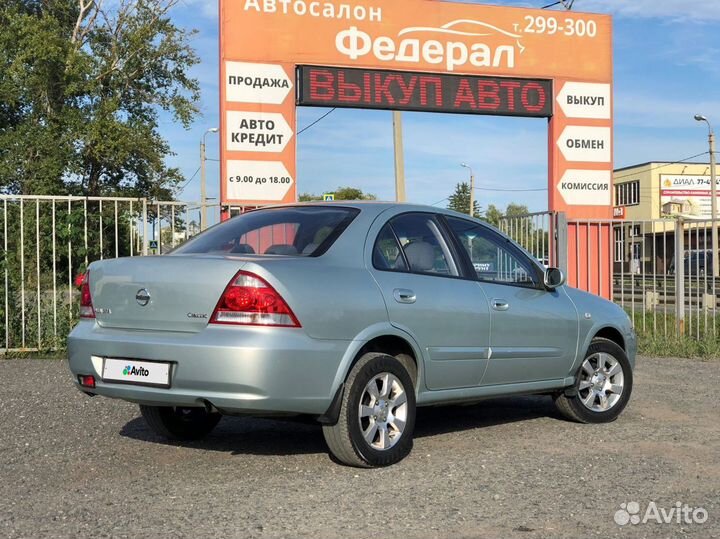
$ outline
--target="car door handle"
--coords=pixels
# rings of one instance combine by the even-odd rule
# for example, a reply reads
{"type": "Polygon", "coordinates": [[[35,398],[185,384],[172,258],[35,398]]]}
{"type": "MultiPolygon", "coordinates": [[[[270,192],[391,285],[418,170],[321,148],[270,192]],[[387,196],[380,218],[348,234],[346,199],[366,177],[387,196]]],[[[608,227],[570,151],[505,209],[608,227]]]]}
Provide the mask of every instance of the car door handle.
{"type": "Polygon", "coordinates": [[[507,311],[510,307],[508,302],[506,300],[502,299],[492,299],[491,304],[493,309],[499,311],[507,311]]]}
{"type": "Polygon", "coordinates": [[[416,295],[412,290],[406,289],[394,289],[393,294],[395,300],[399,303],[403,303],[410,304],[415,303],[416,299],[416,295]]]}

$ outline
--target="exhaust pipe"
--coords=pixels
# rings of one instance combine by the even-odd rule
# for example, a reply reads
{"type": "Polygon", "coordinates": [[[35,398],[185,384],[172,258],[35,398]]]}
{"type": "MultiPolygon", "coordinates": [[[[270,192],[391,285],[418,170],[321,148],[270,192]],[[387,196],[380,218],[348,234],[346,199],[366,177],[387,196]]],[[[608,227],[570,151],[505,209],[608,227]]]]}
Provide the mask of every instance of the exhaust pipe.
{"type": "Polygon", "coordinates": [[[209,400],[205,399],[202,401],[205,408],[205,411],[210,414],[211,413],[222,413],[219,409],[212,404],[209,400]]]}

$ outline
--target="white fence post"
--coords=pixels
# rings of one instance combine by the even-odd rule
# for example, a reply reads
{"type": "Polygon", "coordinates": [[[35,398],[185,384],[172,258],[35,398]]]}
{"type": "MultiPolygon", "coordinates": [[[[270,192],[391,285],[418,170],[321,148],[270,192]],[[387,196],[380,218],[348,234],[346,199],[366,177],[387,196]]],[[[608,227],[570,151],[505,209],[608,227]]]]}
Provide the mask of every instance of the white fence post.
{"type": "Polygon", "coordinates": [[[79,269],[98,259],[149,253],[150,239],[148,217],[156,211],[157,241],[162,239],[163,219],[161,209],[170,204],[168,233],[170,238],[167,248],[176,244],[176,232],[178,241],[193,236],[194,229],[189,230],[189,208],[198,204],[178,201],[161,201],[124,197],[104,197],[61,195],[28,195],[0,194],[0,211],[2,218],[0,225],[0,248],[4,265],[0,277],[0,325],[0,354],[43,351],[60,348],[65,336],[76,320],[78,297],[75,281],[79,269]],[[181,227],[185,229],[185,235],[180,234],[181,227]],[[184,212],[184,224],[181,217],[184,212]]]}
{"type": "Polygon", "coordinates": [[[675,297],[675,310],[677,334],[680,336],[684,335],[685,309],[685,287],[684,238],[684,222],[682,218],[678,217],[675,223],[675,286],[676,290],[675,297]]]}
{"type": "Polygon", "coordinates": [[[142,252],[143,256],[148,256],[148,248],[149,244],[148,233],[149,233],[148,228],[147,202],[147,201],[144,197],[142,200],[143,206],[143,247],[142,252]]]}
{"type": "Polygon", "coordinates": [[[554,235],[555,235],[555,249],[554,249],[556,258],[555,263],[559,269],[561,269],[567,278],[568,272],[568,224],[566,214],[563,212],[558,212],[555,219],[556,227],[554,235]]]}

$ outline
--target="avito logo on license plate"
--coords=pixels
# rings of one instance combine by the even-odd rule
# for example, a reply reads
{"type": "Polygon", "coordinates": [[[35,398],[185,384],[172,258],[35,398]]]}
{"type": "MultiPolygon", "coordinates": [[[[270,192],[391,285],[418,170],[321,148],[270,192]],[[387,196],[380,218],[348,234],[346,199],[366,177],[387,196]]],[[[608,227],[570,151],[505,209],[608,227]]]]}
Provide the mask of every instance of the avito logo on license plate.
{"type": "Polygon", "coordinates": [[[170,363],[164,362],[153,362],[106,358],[104,363],[103,374],[103,380],[106,381],[156,386],[169,387],[170,377],[170,363]]]}

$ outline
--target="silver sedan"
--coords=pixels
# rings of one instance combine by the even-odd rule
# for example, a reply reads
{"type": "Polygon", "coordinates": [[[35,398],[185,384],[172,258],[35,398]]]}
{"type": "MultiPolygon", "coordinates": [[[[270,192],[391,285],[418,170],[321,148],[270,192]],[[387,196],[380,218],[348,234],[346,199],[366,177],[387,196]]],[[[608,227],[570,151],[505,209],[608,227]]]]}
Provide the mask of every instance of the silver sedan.
{"type": "Polygon", "coordinates": [[[589,424],[615,420],[630,399],[636,348],[636,336],[624,311],[612,303],[565,285],[561,271],[543,266],[509,238],[483,222],[451,211],[417,205],[350,203],[279,206],[250,212],[206,230],[167,255],[98,261],[91,264],[82,287],[81,320],[69,336],[69,363],[76,386],[86,393],[136,402],[150,427],[169,439],[193,439],[208,435],[223,415],[310,416],[321,424],[330,451],[343,463],[365,467],[390,465],[410,454],[417,406],[474,402],[488,397],[529,393],[550,395],[567,418],[589,424]]]}

